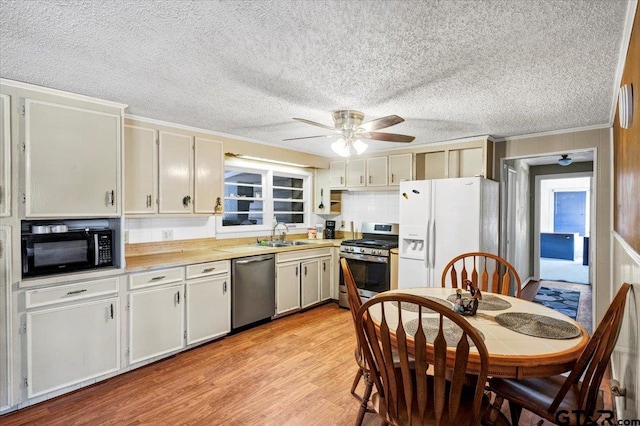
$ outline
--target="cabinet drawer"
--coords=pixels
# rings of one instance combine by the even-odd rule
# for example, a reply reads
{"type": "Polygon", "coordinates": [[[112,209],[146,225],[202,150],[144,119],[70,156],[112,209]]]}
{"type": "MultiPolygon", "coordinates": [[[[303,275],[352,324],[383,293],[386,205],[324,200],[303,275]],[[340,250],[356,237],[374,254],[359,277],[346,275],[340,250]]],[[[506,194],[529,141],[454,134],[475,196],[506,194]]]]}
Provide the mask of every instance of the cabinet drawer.
{"type": "Polygon", "coordinates": [[[317,257],[331,256],[331,247],[322,247],[324,248],[304,249],[284,252],[276,254],[276,263],[304,260],[317,257]]]}
{"type": "Polygon", "coordinates": [[[170,268],[172,269],[157,270],[136,274],[129,275],[129,288],[134,289],[143,288],[171,283],[183,281],[184,279],[184,268],[170,268]]]}
{"type": "Polygon", "coordinates": [[[86,299],[101,296],[114,296],[118,294],[119,287],[118,278],[108,278],[110,279],[82,282],[70,285],[59,286],[43,289],[30,290],[25,292],[27,309],[37,307],[45,306],[72,301],[86,299]]]}
{"type": "Polygon", "coordinates": [[[203,277],[217,274],[228,273],[229,269],[229,261],[217,261],[213,262],[202,263],[186,266],[186,278],[189,279],[203,277]]]}

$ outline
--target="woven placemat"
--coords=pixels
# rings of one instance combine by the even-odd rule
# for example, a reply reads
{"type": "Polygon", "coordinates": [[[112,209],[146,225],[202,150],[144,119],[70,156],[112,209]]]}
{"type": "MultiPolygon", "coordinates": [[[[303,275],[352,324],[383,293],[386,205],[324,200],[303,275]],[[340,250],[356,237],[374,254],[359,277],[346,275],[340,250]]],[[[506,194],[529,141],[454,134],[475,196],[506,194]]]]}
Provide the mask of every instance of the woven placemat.
{"type": "MultiPolygon", "coordinates": [[[[479,302],[478,306],[478,310],[489,311],[496,311],[508,309],[512,306],[510,302],[497,296],[485,293],[482,293],[482,298],[479,302]]],[[[470,292],[463,292],[462,296],[465,306],[471,298],[470,292]]],[[[453,303],[456,299],[456,295],[455,293],[447,297],[447,300],[453,303]]]]}
{"type": "MultiPolygon", "coordinates": [[[[401,309],[407,311],[414,312],[418,312],[418,305],[412,303],[406,302],[401,302],[401,309]]],[[[430,296],[422,296],[425,298],[438,303],[449,308],[452,308],[452,304],[447,301],[446,300],[430,296]]],[[[427,308],[423,308],[422,312],[425,314],[436,312],[427,308]]],[[[395,306],[397,307],[397,302],[390,302],[395,306]]]]}
{"type": "MultiPolygon", "coordinates": [[[[443,318],[443,331],[448,347],[456,347],[462,335],[462,330],[454,323],[446,318],[443,318]]],[[[422,328],[428,342],[432,344],[437,336],[439,329],[439,318],[422,318],[422,328]]],[[[418,328],[418,318],[405,322],[404,326],[407,334],[414,336],[418,328]]],[[[467,338],[470,346],[475,347],[474,342],[469,338],[467,338]]],[[[484,336],[482,332],[476,329],[483,339],[484,341],[484,336]]]]}
{"type": "Polygon", "coordinates": [[[504,327],[519,333],[532,336],[553,339],[569,339],[581,336],[581,330],[574,325],[566,321],[542,315],[536,314],[513,312],[507,313],[499,314],[495,316],[495,320],[504,327]]]}

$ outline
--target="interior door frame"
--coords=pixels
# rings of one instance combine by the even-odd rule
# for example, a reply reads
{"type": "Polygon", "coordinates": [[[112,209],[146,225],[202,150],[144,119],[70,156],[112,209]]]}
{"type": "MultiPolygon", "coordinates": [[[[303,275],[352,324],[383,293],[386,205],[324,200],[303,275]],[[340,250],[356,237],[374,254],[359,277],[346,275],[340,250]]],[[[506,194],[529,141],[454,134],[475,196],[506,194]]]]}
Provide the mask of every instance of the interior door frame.
{"type": "Polygon", "coordinates": [[[510,243],[515,233],[515,215],[516,211],[515,207],[516,177],[516,169],[512,166],[503,162],[502,166],[501,191],[501,206],[504,206],[501,213],[501,229],[504,231],[500,233],[500,256],[507,260],[510,264],[515,265],[515,245],[510,243]]]}
{"type": "MultiPolygon", "coordinates": [[[[533,253],[533,271],[534,279],[540,281],[540,226],[541,184],[541,180],[565,179],[586,177],[590,178],[589,201],[587,208],[589,209],[589,230],[590,240],[593,241],[595,236],[596,222],[595,217],[596,213],[594,191],[594,172],[570,172],[566,173],[541,175],[535,175],[535,192],[533,209],[534,213],[533,253]]],[[[590,244],[588,256],[589,256],[589,272],[588,270],[589,285],[593,285],[593,248],[593,244],[590,244]]]]}

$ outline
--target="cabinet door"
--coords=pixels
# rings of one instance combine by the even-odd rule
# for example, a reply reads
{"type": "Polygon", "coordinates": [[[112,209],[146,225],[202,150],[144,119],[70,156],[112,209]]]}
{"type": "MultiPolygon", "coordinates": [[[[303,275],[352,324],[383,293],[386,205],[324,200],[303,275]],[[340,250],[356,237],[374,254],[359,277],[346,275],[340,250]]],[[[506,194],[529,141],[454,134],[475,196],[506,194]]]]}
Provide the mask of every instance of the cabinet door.
{"type": "Polygon", "coordinates": [[[347,187],[364,187],[366,184],[365,173],[366,175],[366,163],[365,159],[356,159],[347,161],[347,187]]]}
{"type": "Polygon", "coordinates": [[[276,264],[276,314],[280,314],[300,308],[300,264],[297,262],[293,263],[276,264]]]}
{"type": "Polygon", "coordinates": [[[408,180],[412,180],[413,176],[412,170],[413,168],[412,153],[389,156],[389,185],[399,185],[401,181],[408,180]]]}
{"type": "Polygon", "coordinates": [[[333,274],[331,266],[332,266],[332,258],[331,256],[320,259],[320,300],[322,301],[327,300],[331,298],[331,291],[333,274]]]}
{"type": "Polygon", "coordinates": [[[125,125],[125,213],[130,214],[142,213],[148,214],[157,212],[157,155],[155,130],[136,126],[125,125]]]}
{"type": "Polygon", "coordinates": [[[387,179],[388,171],[387,156],[383,157],[376,157],[367,159],[367,171],[368,177],[366,182],[367,186],[387,186],[387,179]]]}
{"type": "Polygon", "coordinates": [[[4,94],[0,94],[0,217],[10,216],[11,212],[11,174],[10,170],[11,160],[11,137],[10,114],[10,97],[4,94]]]}
{"type": "Polygon", "coordinates": [[[135,292],[129,295],[129,360],[131,364],[180,349],[184,346],[184,335],[183,284],[174,286],[135,292]]]}
{"type": "Polygon", "coordinates": [[[28,398],[33,397],[106,374],[117,371],[119,367],[120,354],[119,341],[120,343],[119,307],[117,298],[102,300],[26,313],[27,328],[28,398]]]}
{"type": "Polygon", "coordinates": [[[187,332],[187,345],[224,335],[230,332],[231,327],[230,316],[230,295],[229,276],[225,275],[187,281],[186,288],[187,332]]]}
{"type": "Polygon", "coordinates": [[[449,172],[448,177],[465,177],[484,176],[485,174],[484,160],[483,155],[484,151],[483,148],[477,147],[479,148],[468,148],[449,151],[449,172]]]}
{"type": "Polygon", "coordinates": [[[73,217],[92,217],[115,216],[120,213],[118,198],[121,117],[117,115],[26,99],[25,103],[26,217],[60,216],[73,217]]]}
{"type": "Polygon", "coordinates": [[[191,213],[193,209],[192,201],[193,197],[192,185],[193,181],[192,165],[193,146],[192,137],[185,135],[159,131],[159,213],[191,213]]]}
{"type": "Polygon", "coordinates": [[[194,190],[195,194],[194,209],[194,213],[216,213],[216,206],[219,201],[222,207],[222,200],[224,192],[224,187],[223,146],[222,142],[195,137],[194,178],[194,190]]]}
{"type": "Polygon", "coordinates": [[[301,307],[303,308],[317,303],[320,299],[320,295],[319,291],[320,283],[319,260],[309,260],[301,263],[301,307]]]}
{"type": "Polygon", "coordinates": [[[345,169],[346,163],[343,159],[339,161],[335,161],[330,163],[330,184],[331,188],[344,188],[346,185],[346,178],[345,169]]]}
{"type": "Polygon", "coordinates": [[[10,281],[11,249],[10,245],[11,237],[11,228],[0,224],[0,411],[10,406],[10,382],[9,378],[10,364],[10,353],[11,347],[10,342],[9,317],[10,313],[8,296],[10,293],[10,281]]]}

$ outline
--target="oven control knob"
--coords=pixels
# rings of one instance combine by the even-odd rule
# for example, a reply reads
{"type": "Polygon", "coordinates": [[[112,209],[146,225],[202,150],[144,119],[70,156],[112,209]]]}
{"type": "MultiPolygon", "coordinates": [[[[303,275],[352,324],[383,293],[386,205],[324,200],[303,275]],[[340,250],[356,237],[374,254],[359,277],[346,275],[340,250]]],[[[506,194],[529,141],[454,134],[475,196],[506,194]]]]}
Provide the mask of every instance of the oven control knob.
{"type": "Polygon", "coordinates": [[[372,250],[372,255],[378,255],[380,254],[379,250],[372,250]]]}

